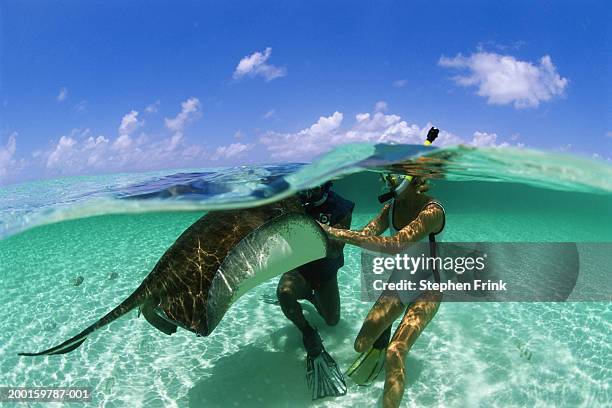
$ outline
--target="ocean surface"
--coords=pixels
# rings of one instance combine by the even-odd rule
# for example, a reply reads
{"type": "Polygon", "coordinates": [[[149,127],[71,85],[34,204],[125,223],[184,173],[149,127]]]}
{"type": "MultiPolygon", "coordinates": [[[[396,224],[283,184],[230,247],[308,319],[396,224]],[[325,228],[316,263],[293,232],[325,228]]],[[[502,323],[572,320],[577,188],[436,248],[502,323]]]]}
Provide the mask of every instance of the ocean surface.
{"type": "MultiPolygon", "coordinates": [[[[343,146],[311,163],[228,168],[183,169],[153,173],[103,175],[47,180],[0,187],[0,291],[4,305],[0,311],[0,386],[80,386],[93,388],[93,407],[372,407],[382,393],[383,375],[371,387],[358,387],[347,378],[347,396],[311,402],[306,386],[304,353],[299,332],[285,319],[278,307],[261,301],[261,295],[275,290],[277,279],[266,282],[238,300],[209,338],[182,330],[169,337],[156,330],[134,311],[93,334],[80,348],[64,356],[18,357],[18,351],[40,351],[72,337],[120,303],[136,288],[182,231],[211,209],[244,208],[280,199],[333,178],[335,191],[356,202],[352,228],[361,228],[381,209],[376,199],[382,188],[379,172],[390,171],[429,177],[431,195],[441,200],[447,212],[446,241],[528,242],[612,242],[612,167],[609,163],[571,156],[520,149],[433,148],[361,144],[343,146]]],[[[436,316],[412,348],[407,359],[407,384],[402,406],[487,407],[610,406],[612,309],[610,301],[547,303],[443,303],[436,316]]],[[[344,266],[339,272],[342,318],[336,327],[327,327],[308,304],[303,305],[309,320],[318,327],[327,349],[345,371],[357,356],[352,345],[371,304],[360,300],[360,251],[347,245],[344,266]]],[[[610,273],[580,275],[582,281],[595,286],[610,273]]],[[[59,402],[27,406],[61,406],[59,402]]]]}

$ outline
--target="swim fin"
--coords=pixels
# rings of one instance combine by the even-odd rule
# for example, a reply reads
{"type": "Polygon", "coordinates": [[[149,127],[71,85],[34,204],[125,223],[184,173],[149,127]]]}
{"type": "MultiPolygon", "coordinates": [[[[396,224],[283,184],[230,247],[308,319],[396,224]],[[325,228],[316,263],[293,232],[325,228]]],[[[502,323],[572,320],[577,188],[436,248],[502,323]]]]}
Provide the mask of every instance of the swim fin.
{"type": "Polygon", "coordinates": [[[346,373],[358,386],[368,386],[374,382],[384,367],[387,347],[391,336],[391,326],[389,326],[379,337],[368,351],[361,354],[355,361],[347,371],[346,373]]]}
{"type": "Polygon", "coordinates": [[[341,396],[346,394],[347,388],[343,375],[337,364],[329,354],[323,349],[319,355],[313,358],[307,355],[307,380],[308,386],[312,394],[312,400],[316,400],[322,398],[332,396],[341,396]]]}
{"type": "Polygon", "coordinates": [[[328,397],[345,395],[347,391],[347,387],[343,375],[334,359],[328,354],[324,348],[317,332],[313,328],[312,333],[305,334],[304,341],[307,351],[307,370],[306,377],[308,387],[312,394],[312,400],[328,397]]]}

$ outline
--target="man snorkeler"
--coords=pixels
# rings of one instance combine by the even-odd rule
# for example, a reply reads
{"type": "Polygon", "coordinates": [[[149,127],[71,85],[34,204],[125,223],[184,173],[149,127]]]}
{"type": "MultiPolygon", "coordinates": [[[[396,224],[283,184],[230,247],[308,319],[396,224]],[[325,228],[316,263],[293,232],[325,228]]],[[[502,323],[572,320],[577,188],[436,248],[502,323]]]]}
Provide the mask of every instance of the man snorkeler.
{"type": "MultiPolygon", "coordinates": [[[[398,407],[404,392],[405,382],[405,356],[425,327],[434,316],[441,300],[441,293],[430,291],[409,295],[405,293],[393,291],[384,291],[369,312],[356,339],[354,346],[357,352],[363,353],[348,371],[348,375],[359,385],[368,385],[373,381],[384,366],[386,374],[382,403],[385,408],[398,407]],[[404,312],[404,316],[391,339],[391,325],[404,312]]],[[[322,227],[332,239],[374,251],[393,254],[403,251],[416,242],[428,239],[435,249],[434,236],[442,232],[445,224],[445,213],[441,203],[426,194],[427,188],[422,178],[389,174],[384,177],[390,192],[381,196],[382,200],[392,200],[390,204],[385,204],[380,213],[360,231],[345,230],[322,224],[322,227]],[[390,236],[380,236],[389,229],[390,236]]],[[[433,139],[437,136],[437,129],[433,128],[428,135],[428,140],[433,139]]],[[[398,279],[394,271],[390,280],[398,279]]]]}
{"type": "MultiPolygon", "coordinates": [[[[318,332],[306,319],[299,301],[304,300],[309,301],[328,325],[333,326],[340,321],[340,300],[337,277],[338,270],[344,265],[343,243],[339,241],[330,241],[329,255],[325,258],[311,262],[282,275],[277,287],[276,297],[284,314],[302,333],[304,347],[307,353],[307,381],[313,400],[324,397],[345,395],[346,387],[342,373],[335,362],[325,350],[318,332]]],[[[340,229],[350,228],[354,203],[331,191],[332,182],[328,181],[321,186],[303,191],[299,195],[306,213],[322,224],[340,229]]]]}

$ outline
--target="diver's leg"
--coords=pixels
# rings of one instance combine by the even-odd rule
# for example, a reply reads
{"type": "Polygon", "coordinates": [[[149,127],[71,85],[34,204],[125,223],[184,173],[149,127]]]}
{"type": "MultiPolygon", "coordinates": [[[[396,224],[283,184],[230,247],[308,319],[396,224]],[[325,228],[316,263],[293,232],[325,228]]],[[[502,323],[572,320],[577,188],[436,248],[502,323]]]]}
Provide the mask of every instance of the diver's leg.
{"type": "Polygon", "coordinates": [[[340,299],[337,278],[335,275],[334,277],[321,284],[320,287],[314,290],[314,298],[312,303],[328,325],[335,326],[340,321],[340,299]]]}
{"type": "Polygon", "coordinates": [[[277,288],[277,295],[282,311],[287,318],[294,323],[297,328],[303,333],[311,328],[304,316],[301,306],[297,300],[311,298],[313,289],[301,274],[297,271],[291,271],[282,275],[277,288]]]}
{"type": "Polygon", "coordinates": [[[361,353],[370,349],[379,337],[405,310],[405,306],[394,291],[390,292],[384,291],[370,310],[354,343],[354,347],[356,351],[361,353]]]}
{"type": "Polygon", "coordinates": [[[404,392],[405,382],[405,359],[408,349],[405,344],[399,338],[394,338],[387,348],[385,364],[385,379],[383,397],[383,408],[392,408],[399,407],[404,392]]]}
{"type": "Polygon", "coordinates": [[[407,309],[403,317],[390,342],[386,352],[385,369],[386,375],[383,398],[383,406],[386,408],[399,407],[402,398],[404,393],[405,381],[405,359],[407,354],[426,326],[434,317],[438,309],[442,297],[440,292],[429,291],[421,294],[407,309]]]}

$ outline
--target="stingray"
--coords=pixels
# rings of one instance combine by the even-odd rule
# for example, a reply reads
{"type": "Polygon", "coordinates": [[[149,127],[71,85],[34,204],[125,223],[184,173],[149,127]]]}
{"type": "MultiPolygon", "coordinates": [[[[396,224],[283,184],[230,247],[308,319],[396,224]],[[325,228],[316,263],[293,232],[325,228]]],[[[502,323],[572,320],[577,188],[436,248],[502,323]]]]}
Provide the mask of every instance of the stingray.
{"type": "Polygon", "coordinates": [[[163,333],[171,335],[180,327],[202,336],[210,335],[233,303],[245,293],[266,280],[311,261],[325,257],[327,253],[328,243],[326,235],[315,221],[304,213],[297,199],[291,198],[274,203],[249,209],[214,211],[206,214],[185,230],[165,253],[137,289],[120,304],[99,320],[72,338],[52,348],[36,353],[18,353],[24,356],[33,356],[62,354],[72,351],[81,345],[89,335],[134,309],[138,308],[148,322],[163,333]]]}

